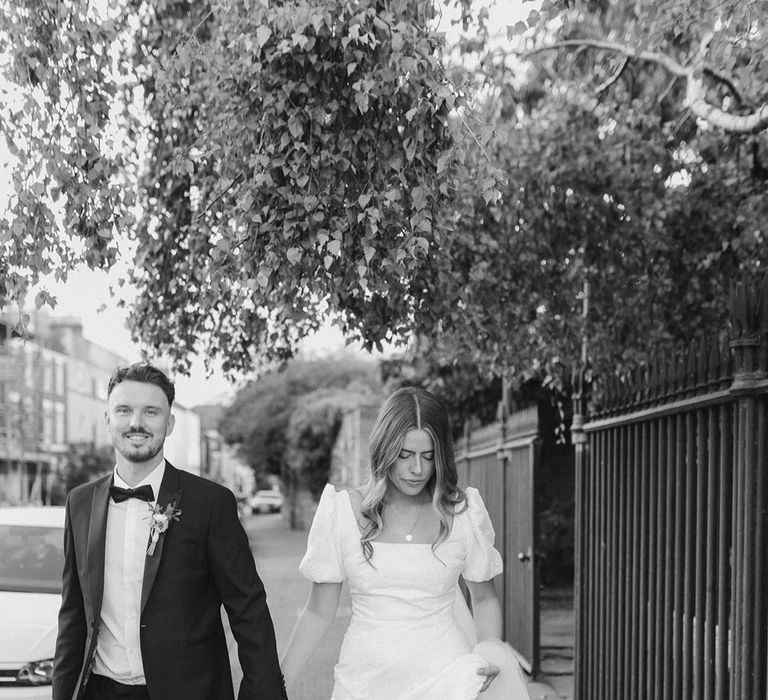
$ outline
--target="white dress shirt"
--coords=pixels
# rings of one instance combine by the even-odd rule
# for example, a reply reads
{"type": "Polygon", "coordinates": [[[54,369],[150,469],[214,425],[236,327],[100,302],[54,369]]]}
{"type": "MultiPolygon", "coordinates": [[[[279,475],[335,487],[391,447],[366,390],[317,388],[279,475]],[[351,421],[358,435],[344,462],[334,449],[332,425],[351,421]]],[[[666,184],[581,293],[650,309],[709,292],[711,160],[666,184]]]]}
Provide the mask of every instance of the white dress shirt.
{"type": "MultiPolygon", "coordinates": [[[[140,618],[141,596],[146,554],[151,524],[150,507],[155,505],[155,500],[148,503],[135,497],[116,504],[110,497],[107,518],[103,599],[101,611],[101,622],[92,673],[105,676],[124,684],[135,685],[145,685],[145,677],[140,645],[140,618]]],[[[133,487],[150,484],[157,499],[165,468],[164,459],[147,477],[133,487]]],[[[114,469],[114,485],[125,488],[129,487],[114,469]]]]}

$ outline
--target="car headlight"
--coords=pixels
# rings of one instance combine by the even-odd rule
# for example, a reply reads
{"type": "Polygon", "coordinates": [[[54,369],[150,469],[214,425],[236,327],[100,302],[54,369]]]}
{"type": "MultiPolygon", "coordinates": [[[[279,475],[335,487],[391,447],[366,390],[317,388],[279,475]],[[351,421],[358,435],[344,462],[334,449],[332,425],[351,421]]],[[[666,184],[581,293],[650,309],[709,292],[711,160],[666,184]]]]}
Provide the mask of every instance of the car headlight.
{"type": "Polygon", "coordinates": [[[36,685],[50,685],[52,682],[53,659],[47,659],[39,661],[31,662],[25,665],[17,674],[16,681],[21,684],[36,685]]]}

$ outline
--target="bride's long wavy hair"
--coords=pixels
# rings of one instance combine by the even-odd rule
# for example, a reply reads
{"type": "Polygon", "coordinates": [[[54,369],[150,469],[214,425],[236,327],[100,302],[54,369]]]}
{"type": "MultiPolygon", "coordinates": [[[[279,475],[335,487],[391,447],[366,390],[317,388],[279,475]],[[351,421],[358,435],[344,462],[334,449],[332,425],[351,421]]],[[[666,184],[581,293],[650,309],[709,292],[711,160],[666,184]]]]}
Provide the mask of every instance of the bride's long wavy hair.
{"type": "Polygon", "coordinates": [[[362,520],[361,544],[365,558],[369,563],[373,554],[372,541],[376,539],[383,526],[382,514],[389,481],[389,474],[402,448],[405,435],[409,430],[423,430],[430,435],[434,448],[434,473],[425,487],[431,497],[433,508],[438,515],[440,522],[439,532],[432,546],[433,554],[439,544],[447,538],[450,530],[450,519],[457,511],[457,507],[466,502],[466,495],[459,487],[448,413],[442,403],[430,391],[415,387],[405,387],[394,392],[385,402],[379,412],[369,440],[371,476],[364,489],[360,513],[362,520]]]}

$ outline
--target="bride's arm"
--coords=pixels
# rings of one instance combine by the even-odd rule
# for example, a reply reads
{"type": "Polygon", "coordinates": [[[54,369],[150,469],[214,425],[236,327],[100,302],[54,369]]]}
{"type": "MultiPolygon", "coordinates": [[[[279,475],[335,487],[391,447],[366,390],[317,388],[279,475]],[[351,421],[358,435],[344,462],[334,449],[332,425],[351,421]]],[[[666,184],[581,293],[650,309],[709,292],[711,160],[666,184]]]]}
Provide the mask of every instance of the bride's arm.
{"type": "MultiPolygon", "coordinates": [[[[466,581],[472,600],[473,615],[478,643],[487,640],[500,640],[502,635],[502,615],[501,606],[492,580],[490,581],[478,582],[466,581]]],[[[491,683],[500,671],[499,666],[489,663],[486,667],[479,669],[478,673],[487,677],[481,689],[481,693],[487,690],[491,683]]]]}
{"type": "Polygon", "coordinates": [[[342,583],[313,583],[310,595],[306,605],[299,617],[293,631],[285,653],[281,661],[281,667],[287,687],[291,685],[296,679],[305,664],[317,647],[327,632],[335,618],[339,602],[342,583]]]}
{"type": "Polygon", "coordinates": [[[471,596],[473,615],[478,641],[489,639],[500,639],[502,635],[502,612],[493,581],[474,582],[466,581],[471,596]]]}

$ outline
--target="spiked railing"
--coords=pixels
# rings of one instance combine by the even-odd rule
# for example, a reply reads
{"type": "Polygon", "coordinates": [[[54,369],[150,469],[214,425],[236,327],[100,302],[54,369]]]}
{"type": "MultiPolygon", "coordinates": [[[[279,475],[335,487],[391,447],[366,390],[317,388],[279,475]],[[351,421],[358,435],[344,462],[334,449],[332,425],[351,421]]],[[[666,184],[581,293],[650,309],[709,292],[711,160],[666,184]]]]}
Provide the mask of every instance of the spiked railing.
{"type": "Polygon", "coordinates": [[[730,328],[702,337],[671,353],[659,352],[648,365],[625,376],[601,377],[594,391],[600,402],[587,416],[586,385],[575,392],[572,436],[576,450],[576,610],[576,700],[690,700],[765,700],[768,695],[766,664],[768,657],[768,598],[766,594],[768,531],[768,281],[756,285],[734,284],[730,296],[730,328]]]}

